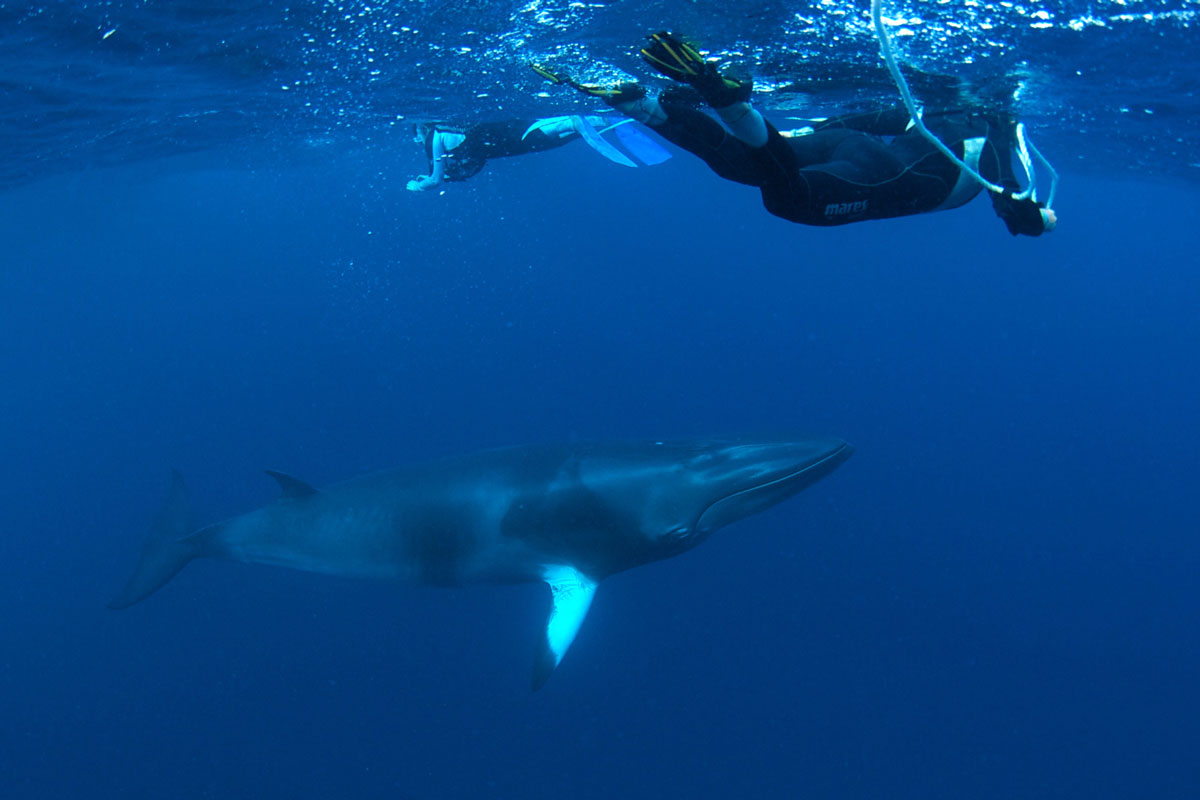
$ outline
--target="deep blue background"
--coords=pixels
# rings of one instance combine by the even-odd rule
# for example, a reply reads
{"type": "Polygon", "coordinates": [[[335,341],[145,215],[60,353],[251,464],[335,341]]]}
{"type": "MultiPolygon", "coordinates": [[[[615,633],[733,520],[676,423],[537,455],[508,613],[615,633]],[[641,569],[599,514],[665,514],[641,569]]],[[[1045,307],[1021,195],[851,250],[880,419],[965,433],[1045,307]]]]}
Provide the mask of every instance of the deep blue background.
{"type": "Polygon", "coordinates": [[[1200,730],[1197,470],[1200,309],[1194,186],[1122,183],[1068,174],[1060,193],[1061,230],[1038,241],[1010,239],[982,199],[957,212],[829,230],[799,228],[766,215],[753,190],[719,182],[683,155],[656,169],[621,170],[576,144],[542,156],[494,162],[483,175],[438,197],[406,193],[402,184],[422,166],[406,140],[390,151],[316,151],[252,173],[196,157],[55,178],[0,194],[0,376],[0,780],[4,797],[734,797],[1196,797],[1200,730]],[[672,437],[788,429],[845,437],[859,448],[851,462],[798,499],[726,530],[691,554],[606,581],[571,653],[542,693],[527,692],[529,668],[548,602],[544,587],[436,589],[355,582],[258,567],[198,561],[146,603],[118,614],[103,607],[130,571],[146,525],[165,495],[170,467],[184,471],[203,522],[268,502],[277,490],[260,469],[277,468],[319,484],[395,464],[498,445],[572,438],[672,437]]]}

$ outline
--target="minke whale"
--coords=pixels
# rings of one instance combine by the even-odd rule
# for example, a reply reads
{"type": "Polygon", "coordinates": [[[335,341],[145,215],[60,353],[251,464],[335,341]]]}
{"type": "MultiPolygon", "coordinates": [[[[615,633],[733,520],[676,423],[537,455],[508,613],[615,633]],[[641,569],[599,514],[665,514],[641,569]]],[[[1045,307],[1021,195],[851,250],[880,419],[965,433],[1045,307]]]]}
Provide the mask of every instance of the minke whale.
{"type": "Polygon", "coordinates": [[[553,602],[535,661],[532,684],[538,690],[563,659],[587,613],[599,582],[616,573],[685,552],[721,528],[781,502],[830,474],[851,455],[853,447],[838,439],[772,438],[563,444],[499,449],[361,476],[318,490],[298,478],[268,470],[282,491],[274,503],[196,530],[182,477],[175,471],[166,504],[154,519],[132,577],[109,607],[126,608],[160,589],[192,559],[207,557],[343,576],[397,579],[439,586],[544,582],[550,587],[553,602]]]}

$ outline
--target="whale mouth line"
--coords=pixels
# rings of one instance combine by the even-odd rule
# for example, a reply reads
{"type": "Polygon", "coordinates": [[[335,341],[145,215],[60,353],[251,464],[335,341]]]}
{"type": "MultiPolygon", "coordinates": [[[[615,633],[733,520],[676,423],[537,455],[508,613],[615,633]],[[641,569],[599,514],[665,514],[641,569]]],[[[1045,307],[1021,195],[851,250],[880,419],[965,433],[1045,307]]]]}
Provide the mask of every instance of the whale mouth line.
{"type": "Polygon", "coordinates": [[[715,500],[706,506],[697,517],[695,528],[700,528],[705,516],[716,507],[740,496],[758,492],[789,481],[829,462],[844,456],[851,447],[848,443],[843,442],[835,449],[816,460],[806,464],[779,477],[732,492],[715,500]]]}

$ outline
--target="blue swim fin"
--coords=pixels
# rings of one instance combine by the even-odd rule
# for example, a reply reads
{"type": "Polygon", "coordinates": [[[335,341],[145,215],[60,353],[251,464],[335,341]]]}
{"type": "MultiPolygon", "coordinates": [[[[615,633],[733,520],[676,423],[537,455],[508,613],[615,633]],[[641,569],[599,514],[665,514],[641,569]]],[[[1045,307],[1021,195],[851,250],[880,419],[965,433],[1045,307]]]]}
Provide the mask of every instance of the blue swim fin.
{"type": "Polygon", "coordinates": [[[568,135],[574,130],[573,117],[569,116],[559,116],[538,119],[531,124],[522,135],[522,140],[526,139],[533,132],[540,131],[549,136],[560,136],[568,135]]]}
{"type": "Polygon", "coordinates": [[[671,158],[672,154],[666,149],[632,125],[623,125],[616,128],[616,135],[625,149],[645,165],[652,166],[663,162],[671,158]]]}
{"type": "Polygon", "coordinates": [[[609,160],[627,167],[636,168],[637,164],[624,154],[619,151],[615,146],[606,141],[590,122],[584,116],[574,116],[575,128],[587,144],[594,150],[609,160]]]}

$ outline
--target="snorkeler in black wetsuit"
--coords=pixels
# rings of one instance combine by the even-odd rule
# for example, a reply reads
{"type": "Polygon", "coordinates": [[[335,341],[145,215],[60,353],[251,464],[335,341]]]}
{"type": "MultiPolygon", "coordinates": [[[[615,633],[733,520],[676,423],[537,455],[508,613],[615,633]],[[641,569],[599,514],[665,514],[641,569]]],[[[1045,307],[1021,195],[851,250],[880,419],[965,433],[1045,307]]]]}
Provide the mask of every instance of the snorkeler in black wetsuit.
{"type": "MultiPolygon", "coordinates": [[[[909,125],[911,119],[902,108],[823,121],[801,131],[782,134],[749,104],[751,83],[723,76],[693,48],[669,33],[659,32],[641,52],[644,59],[660,73],[691,86],[722,122],[697,109],[681,92],[668,92],[651,99],[638,83],[626,83],[612,88],[581,84],[536,65],[534,69],[544,77],[598,97],[703,160],[722,178],[760,188],[765,209],[782,218],[807,225],[830,226],[961,207],[980,192],[980,185],[909,125]]],[[[994,208],[1011,233],[1038,236],[1054,228],[1055,214],[1032,200],[1015,197],[1018,185],[1012,170],[1011,126],[965,112],[924,115],[923,121],[957,156],[987,179],[1010,191],[991,195],[994,208]]]]}
{"type": "MultiPolygon", "coordinates": [[[[424,191],[448,181],[463,181],[479,173],[489,159],[546,151],[566,144],[578,134],[573,117],[563,117],[552,120],[513,120],[479,123],[462,127],[441,123],[417,123],[413,141],[424,146],[429,165],[429,174],[409,181],[406,188],[411,191],[424,191]]],[[[590,117],[589,121],[601,122],[600,118],[590,117]]]]}

